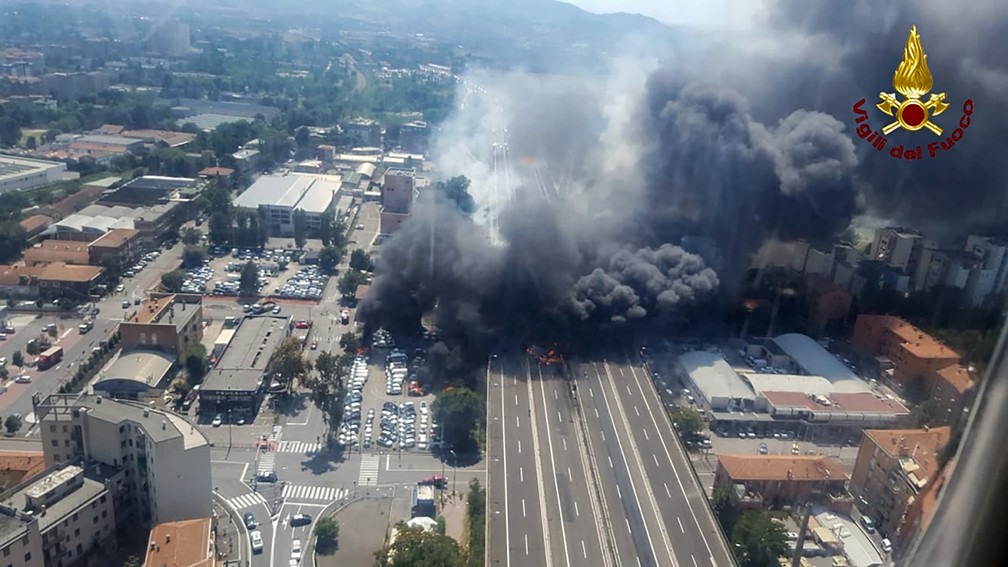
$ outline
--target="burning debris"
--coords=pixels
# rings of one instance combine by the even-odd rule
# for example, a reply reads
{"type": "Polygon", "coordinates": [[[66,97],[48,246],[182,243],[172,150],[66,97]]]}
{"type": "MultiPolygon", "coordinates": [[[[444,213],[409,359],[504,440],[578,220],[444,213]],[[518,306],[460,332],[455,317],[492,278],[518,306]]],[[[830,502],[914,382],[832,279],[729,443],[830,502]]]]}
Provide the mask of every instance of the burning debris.
{"type": "Polygon", "coordinates": [[[547,366],[562,364],[564,359],[562,354],[558,351],[555,345],[547,349],[543,349],[536,346],[531,346],[526,349],[526,353],[531,357],[537,360],[539,364],[547,366]]]}

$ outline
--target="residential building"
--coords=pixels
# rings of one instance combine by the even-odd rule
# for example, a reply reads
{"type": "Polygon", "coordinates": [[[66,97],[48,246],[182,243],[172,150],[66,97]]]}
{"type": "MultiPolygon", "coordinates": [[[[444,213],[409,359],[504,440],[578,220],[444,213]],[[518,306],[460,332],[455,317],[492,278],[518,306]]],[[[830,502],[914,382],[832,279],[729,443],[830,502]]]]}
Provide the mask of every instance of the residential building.
{"type": "Polygon", "coordinates": [[[857,297],[861,297],[865,290],[871,288],[894,291],[898,293],[907,293],[910,289],[911,277],[901,268],[895,267],[878,260],[864,260],[859,262],[850,281],[850,291],[857,297]]]}
{"type": "Polygon", "coordinates": [[[914,272],[917,266],[917,261],[926,244],[922,235],[914,231],[901,228],[888,227],[876,230],[874,239],[871,249],[871,259],[881,261],[889,265],[900,269],[909,274],[914,272]]]}
{"type": "Polygon", "coordinates": [[[817,333],[823,333],[830,324],[843,324],[848,318],[853,298],[852,294],[838,286],[822,276],[813,276],[808,279],[808,285],[806,298],[808,305],[808,324],[810,329],[817,333]]]}
{"type": "Polygon", "coordinates": [[[66,164],[58,162],[3,155],[0,159],[0,193],[16,190],[23,190],[53,184],[63,180],[63,176],[67,169],[66,164]]]}
{"type": "Polygon", "coordinates": [[[941,452],[948,443],[951,435],[951,428],[946,426],[928,429],[884,430],[869,429],[864,431],[848,490],[856,497],[859,510],[873,519],[883,537],[897,541],[904,528],[907,511],[919,492],[926,486],[939,471],[941,452]]]}
{"type": "Polygon", "coordinates": [[[112,229],[88,245],[89,260],[92,265],[105,266],[112,266],[121,271],[135,262],[140,256],[142,252],[140,237],[140,231],[135,229],[112,229]]]}
{"type": "Polygon", "coordinates": [[[333,217],[339,193],[340,185],[325,179],[310,175],[289,174],[262,176],[250,187],[235,199],[234,207],[258,210],[262,218],[267,219],[270,234],[274,236],[292,237],[294,233],[294,215],[296,211],[304,212],[307,229],[314,232],[320,228],[323,216],[333,217]]]}
{"type": "Polygon", "coordinates": [[[60,262],[78,265],[90,265],[90,257],[87,243],[64,240],[43,240],[43,241],[25,250],[23,254],[24,263],[28,266],[35,266],[46,265],[53,262],[60,262]]]}
{"type": "Polygon", "coordinates": [[[417,120],[402,125],[400,131],[400,147],[403,152],[413,154],[426,154],[428,147],[428,126],[426,122],[417,120]]]}
{"type": "Polygon", "coordinates": [[[100,281],[105,271],[103,267],[79,265],[72,265],[61,262],[56,262],[38,267],[34,277],[37,283],[39,295],[46,298],[70,297],[77,299],[83,299],[90,298],[95,287],[100,281]]]}
{"type": "Polygon", "coordinates": [[[900,558],[921,533],[927,529],[937,507],[938,500],[954,471],[955,467],[955,460],[951,459],[943,466],[938,474],[920,490],[906,512],[901,532],[894,542],[894,558],[900,558]]]}
{"type": "Polygon", "coordinates": [[[5,491],[11,486],[19,484],[27,478],[34,477],[43,471],[46,467],[43,453],[36,451],[6,451],[0,451],[0,491],[5,491]]]}
{"type": "Polygon", "coordinates": [[[150,526],[158,523],[209,517],[212,512],[212,486],[210,464],[210,446],[205,437],[181,416],[136,402],[117,401],[89,394],[51,394],[39,403],[36,410],[47,465],[83,460],[124,469],[123,493],[132,506],[123,505],[125,520],[137,525],[150,526]]]}
{"type": "Polygon", "coordinates": [[[971,252],[962,250],[929,248],[922,250],[917,268],[912,279],[912,288],[916,291],[927,291],[938,285],[965,289],[969,280],[971,271],[982,268],[982,260],[971,252]]]}
{"type": "Polygon", "coordinates": [[[357,145],[372,146],[381,146],[381,124],[374,120],[363,118],[356,118],[346,123],[343,128],[350,139],[357,145]]]}
{"type": "Polygon", "coordinates": [[[730,455],[718,455],[713,489],[727,489],[747,496],[744,500],[761,502],[763,506],[774,506],[802,504],[820,498],[844,495],[849,477],[837,461],[827,456],[730,455]]]}
{"type": "Polygon", "coordinates": [[[927,390],[935,404],[935,417],[938,423],[955,427],[966,418],[975,398],[975,388],[976,380],[967,367],[960,364],[952,364],[937,371],[930,378],[930,386],[927,390]]]}
{"type": "Polygon", "coordinates": [[[268,385],[266,370],[275,350],[291,332],[291,323],[287,318],[270,316],[245,317],[239,325],[234,336],[204,381],[199,393],[200,413],[212,415],[226,415],[233,419],[255,417],[262,402],[268,385]]]}
{"type": "Polygon", "coordinates": [[[873,357],[882,356],[892,362],[891,378],[900,385],[905,385],[912,380],[926,380],[936,372],[948,366],[959,362],[960,357],[956,352],[914,326],[899,318],[885,315],[867,315],[863,314],[858,316],[851,340],[852,347],[857,353],[873,357]]]}
{"type": "Polygon", "coordinates": [[[220,167],[207,167],[198,172],[198,177],[205,179],[220,179],[227,180],[232,176],[235,170],[230,168],[220,167]]]}
{"type": "Polygon", "coordinates": [[[392,234],[409,218],[416,195],[417,183],[416,171],[412,169],[390,169],[385,172],[382,195],[382,210],[380,220],[380,234],[392,234]]]}
{"type": "Polygon", "coordinates": [[[37,566],[46,565],[106,564],[113,559],[117,545],[116,533],[117,519],[115,506],[117,489],[123,481],[122,471],[111,467],[86,467],[61,463],[44,470],[40,474],[13,487],[0,495],[0,563],[37,566]]]}
{"type": "Polygon", "coordinates": [[[258,149],[241,149],[232,154],[235,164],[236,169],[243,172],[253,172],[257,170],[263,159],[262,155],[258,149]]]}
{"type": "Polygon", "coordinates": [[[179,355],[190,345],[200,343],[203,337],[202,296],[193,294],[173,294],[153,293],[123,319],[119,327],[122,348],[126,351],[133,349],[149,349],[179,355]]]}
{"type": "Polygon", "coordinates": [[[44,92],[51,95],[60,100],[77,99],[85,95],[92,94],[108,90],[109,86],[109,76],[101,72],[76,72],[72,73],[51,73],[42,75],[41,84],[44,92]]]}
{"type": "Polygon", "coordinates": [[[215,546],[216,523],[215,519],[208,517],[189,520],[161,523],[151,528],[144,565],[148,567],[174,566],[181,567],[218,567],[223,564],[217,557],[215,546]]]}
{"type": "Polygon", "coordinates": [[[1008,243],[989,237],[970,235],[967,240],[965,250],[980,259],[981,264],[970,273],[966,287],[967,297],[972,306],[981,306],[1003,293],[1008,283],[1008,243]]]}

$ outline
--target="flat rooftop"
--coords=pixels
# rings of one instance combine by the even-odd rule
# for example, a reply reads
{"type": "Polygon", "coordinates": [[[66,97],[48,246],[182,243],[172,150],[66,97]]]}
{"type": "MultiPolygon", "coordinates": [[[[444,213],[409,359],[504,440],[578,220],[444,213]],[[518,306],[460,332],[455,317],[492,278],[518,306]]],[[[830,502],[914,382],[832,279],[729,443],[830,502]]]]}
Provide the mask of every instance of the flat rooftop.
{"type": "Polygon", "coordinates": [[[107,492],[105,485],[86,474],[82,468],[74,465],[69,465],[60,469],[54,470],[49,474],[30,483],[21,485],[14,493],[3,495],[3,502],[8,502],[19,510],[28,510],[29,497],[36,498],[48,491],[52,485],[61,483],[69,478],[79,474],[83,476],[83,484],[75,489],[64,494],[58,499],[49,501],[46,505],[45,514],[35,514],[38,519],[40,532],[45,532],[53,525],[61,522],[76,511],[107,492]]]}
{"type": "Polygon", "coordinates": [[[811,375],[823,377],[832,383],[836,391],[867,391],[867,385],[849,368],[812,338],[802,334],[792,333],[777,336],[772,341],[805,372],[811,375]]]}
{"type": "Polygon", "coordinates": [[[187,567],[211,567],[215,566],[214,555],[214,548],[211,535],[212,523],[211,518],[202,518],[158,524],[151,529],[145,565],[152,567],[172,566],[187,567]]]}
{"type": "Polygon", "coordinates": [[[715,398],[725,398],[737,400],[755,400],[755,393],[725,360],[721,355],[713,352],[699,350],[684,353],[679,356],[679,363],[702,394],[709,401],[715,398]]]}
{"type": "Polygon", "coordinates": [[[840,393],[836,392],[823,396],[829,403],[825,404],[812,398],[807,394],[800,392],[769,392],[762,392],[768,402],[778,413],[796,410],[808,410],[814,414],[831,414],[839,416],[845,413],[851,417],[860,416],[872,416],[897,418],[909,414],[909,410],[897,401],[879,397],[872,393],[840,393]]]}
{"type": "Polygon", "coordinates": [[[828,479],[837,480],[849,478],[838,462],[828,456],[760,455],[717,455],[718,460],[733,481],[757,481],[774,480],[785,481],[789,480],[806,481],[815,480],[819,481],[828,479]]]}
{"type": "Polygon", "coordinates": [[[126,400],[113,400],[99,396],[87,394],[76,395],[68,394],[49,394],[38,408],[39,420],[59,420],[60,416],[68,414],[75,408],[87,410],[90,416],[117,425],[128,421],[141,427],[152,441],[161,442],[180,437],[186,450],[208,444],[207,440],[196,428],[181,416],[140,403],[126,400]]]}
{"type": "Polygon", "coordinates": [[[261,316],[244,318],[237,328],[234,336],[218,362],[217,368],[265,371],[268,362],[273,352],[283,339],[289,335],[289,320],[284,317],[261,316]]]}
{"type": "Polygon", "coordinates": [[[293,174],[285,175],[269,175],[261,177],[250,187],[233,201],[236,207],[253,209],[262,206],[272,206],[293,209],[298,209],[313,213],[323,213],[338,193],[340,184],[313,176],[293,174]]]}
{"type": "Polygon", "coordinates": [[[121,381],[133,382],[138,386],[137,390],[157,388],[175,361],[175,357],[158,351],[136,350],[122,353],[106,372],[104,377],[95,384],[95,388],[99,388],[104,382],[121,381]]]}
{"type": "Polygon", "coordinates": [[[195,313],[200,305],[186,303],[180,299],[178,294],[174,294],[164,297],[149,297],[144,299],[141,304],[127,322],[145,324],[171,324],[179,328],[185,325],[195,313]]]}
{"type": "Polygon", "coordinates": [[[19,176],[29,172],[58,167],[65,166],[61,163],[27,158],[4,155],[0,157],[0,178],[12,176],[19,176]]]}

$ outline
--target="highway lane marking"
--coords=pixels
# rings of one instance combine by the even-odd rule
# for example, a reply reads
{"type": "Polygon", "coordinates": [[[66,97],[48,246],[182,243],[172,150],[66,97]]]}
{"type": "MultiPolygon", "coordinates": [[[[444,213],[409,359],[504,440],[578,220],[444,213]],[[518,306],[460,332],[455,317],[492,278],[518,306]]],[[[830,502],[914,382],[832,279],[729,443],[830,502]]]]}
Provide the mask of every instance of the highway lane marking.
{"type": "Polygon", "coordinates": [[[515,418],[516,422],[516,428],[518,428],[520,427],[520,423],[519,418],[516,414],[515,418]]]}
{"type": "Polygon", "coordinates": [[[570,468],[568,467],[567,466],[568,480],[568,481],[572,481],[572,477],[570,468]]]}
{"type": "Polygon", "coordinates": [[[522,482],[524,481],[523,476],[523,467],[520,467],[519,471],[520,473],[520,482],[522,482]]]}
{"type": "Polygon", "coordinates": [[[681,533],[685,534],[685,530],[684,529],[681,521],[679,517],[677,515],[677,522],[680,528],[681,532],[681,533]]]}
{"type": "MultiPolygon", "coordinates": [[[[535,472],[540,508],[540,513],[543,530],[543,543],[546,550],[551,549],[551,538],[549,525],[543,464],[540,458],[535,458],[535,472]]],[[[531,410],[535,409],[533,383],[530,363],[526,361],[527,390],[530,403],[530,427],[532,436],[534,455],[543,455],[538,432],[538,424],[536,416],[531,416],[531,410]]],[[[556,487],[556,470],[555,463],[552,458],[552,442],[548,436],[547,442],[550,447],[551,464],[554,482],[556,487]]],[[[561,509],[561,524],[563,544],[566,556],[567,544],[561,509]]],[[[545,553],[546,567],[552,567],[553,561],[552,553],[545,553]]],[[[539,365],[540,381],[540,386],[545,409],[545,392],[541,376],[542,369],[539,365]]],[[[547,435],[551,435],[548,425],[548,418],[543,415],[547,425],[546,429],[547,435]]],[[[557,493],[559,501],[559,490],[556,488],[557,493]]],[[[569,565],[569,555],[567,561],[569,565]]]]}
{"type": "Polygon", "coordinates": [[[524,536],[525,550],[527,557],[529,554],[528,541],[527,534],[527,532],[524,536]]]}
{"type": "Polygon", "coordinates": [[[517,442],[517,451],[520,455],[521,453],[521,443],[520,438],[517,442]]]}
{"type": "Polygon", "coordinates": [[[577,503],[576,501],[573,503],[576,516],[579,517],[579,512],[577,503]]]}
{"type": "Polygon", "coordinates": [[[620,488],[618,484],[616,485],[617,493],[619,498],[622,499],[622,496],[620,488]]]}
{"type": "MultiPolygon", "coordinates": [[[[671,457],[671,454],[664,438],[659,433],[659,440],[670,463],[672,470],[684,499],[696,526],[699,534],[713,562],[713,552],[701,526],[698,518],[674,462],[671,457]]],[[[633,365],[628,355],[624,355],[629,365],[635,381],[644,399],[653,424],[659,432],[658,423],[645,394],[639,378],[634,370],[633,365]]],[[[677,454],[683,455],[683,460],[688,463],[688,459],[680,448],[677,454]]],[[[722,550],[725,554],[730,556],[731,552],[725,546],[722,550]]],[[[698,487],[702,495],[704,491],[702,487],[698,487]]],[[[712,515],[711,521],[716,522],[712,515]]],[[[667,485],[665,490],[668,492],[667,485]]],[[[660,406],[660,398],[658,402],[660,406]]]]}
{"type": "Polygon", "coordinates": [[[561,413],[558,409],[557,413],[558,415],[558,423],[562,423],[563,422],[561,413]]]}
{"type": "Polygon", "coordinates": [[[628,383],[626,386],[628,393],[628,395],[632,395],[632,392],[628,383]]]}
{"type": "Polygon", "coordinates": [[[634,408],[635,412],[638,417],[640,416],[640,413],[638,408],[635,404],[634,408]]]}
{"type": "Polygon", "coordinates": [[[596,408],[594,408],[595,413],[596,417],[600,419],[600,415],[599,414],[597,406],[596,408]]]}
{"type": "Polygon", "coordinates": [[[568,450],[566,442],[566,438],[562,438],[563,446],[565,451],[567,451],[568,450]]]}
{"type": "Polygon", "coordinates": [[[613,463],[611,457],[612,456],[607,456],[607,458],[611,469],[613,467],[613,463]]]}
{"type": "Polygon", "coordinates": [[[584,540],[581,540],[581,544],[584,558],[587,559],[587,553],[585,544],[584,540]]]}
{"type": "Polygon", "coordinates": [[[649,440],[649,436],[646,429],[644,429],[642,430],[645,436],[646,440],[649,440]]]}
{"type": "MultiPolygon", "coordinates": [[[[628,518],[625,518],[629,535],[630,533],[632,537],[632,529],[628,518]]],[[[638,557],[638,561],[639,563],[639,559],[638,557]]]]}
{"type": "Polygon", "coordinates": [[[526,508],[526,502],[524,498],[522,500],[522,507],[523,517],[527,517],[526,508]]]}
{"type": "MultiPolygon", "coordinates": [[[[559,515],[565,562],[570,567],[570,558],[566,536],[566,531],[563,508],[560,504],[561,497],[559,490],[559,483],[555,460],[555,453],[552,442],[552,437],[551,428],[547,426],[546,431],[550,457],[550,463],[553,473],[554,487],[557,499],[557,508],[559,515]]],[[[538,368],[541,398],[543,402],[544,408],[546,405],[546,398],[543,375],[541,365],[538,368]]],[[[562,419],[560,411],[558,410],[558,419],[562,424],[562,419]]],[[[568,477],[570,477],[570,470],[567,466],[568,477]]],[[[537,428],[533,428],[534,435],[537,428]]],[[[546,564],[550,564],[549,558],[546,564]]],[[[546,522],[544,517],[544,527],[546,522]]],[[[547,550],[549,546],[547,540],[547,546],[547,550]]]]}
{"type": "Polygon", "coordinates": [[[556,389],[554,389],[554,396],[555,400],[558,400],[558,394],[556,389]]]}
{"type": "MultiPolygon", "coordinates": [[[[510,565],[510,533],[508,497],[507,460],[506,439],[506,428],[502,424],[501,430],[502,436],[503,457],[504,479],[504,507],[505,535],[506,565],[510,565]]],[[[501,398],[502,420],[505,413],[505,404],[503,395],[504,391],[503,380],[501,380],[500,388],[501,398]]],[[[526,543],[526,554],[527,552],[527,541],[526,543]]]]}
{"type": "Polygon", "coordinates": [[[667,483],[663,483],[666,493],[669,498],[671,498],[670,490],[669,489],[667,485],[667,483]]]}
{"type": "Polygon", "coordinates": [[[656,467],[658,467],[660,466],[657,458],[655,454],[653,453],[652,455],[655,463],[656,465],[656,467]]]}
{"type": "Polygon", "coordinates": [[[604,431],[600,429],[599,432],[601,436],[603,441],[607,440],[605,438],[604,431]]]}
{"type": "Polygon", "coordinates": [[[593,389],[589,387],[589,392],[591,397],[594,398],[594,396],[593,389]]]}
{"type": "Polygon", "coordinates": [[[515,394],[515,404],[516,406],[519,405],[519,399],[518,394],[515,394]]]}
{"type": "Polygon", "coordinates": [[[694,556],[692,554],[691,556],[691,560],[692,558],[695,567],[699,567],[697,562],[694,556]]]}

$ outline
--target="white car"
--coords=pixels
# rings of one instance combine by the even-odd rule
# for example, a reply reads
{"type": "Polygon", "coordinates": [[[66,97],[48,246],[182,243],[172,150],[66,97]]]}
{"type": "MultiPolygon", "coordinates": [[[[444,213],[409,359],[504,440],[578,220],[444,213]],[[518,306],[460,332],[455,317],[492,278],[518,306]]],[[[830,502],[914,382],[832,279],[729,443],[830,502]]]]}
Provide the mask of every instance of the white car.
{"type": "Polygon", "coordinates": [[[28,375],[20,375],[15,378],[15,382],[21,384],[28,384],[32,382],[32,378],[28,375]]]}
{"type": "Polygon", "coordinates": [[[300,561],[302,556],[302,552],[301,541],[297,539],[292,541],[291,558],[292,561],[300,561]]]}
{"type": "Polygon", "coordinates": [[[218,427],[222,425],[223,421],[223,420],[222,416],[218,414],[218,415],[213,419],[212,424],[213,427],[218,427]]]}
{"type": "Polygon", "coordinates": [[[257,530],[250,533],[251,546],[253,553],[261,553],[263,550],[263,542],[262,535],[260,531],[257,530]]]}

